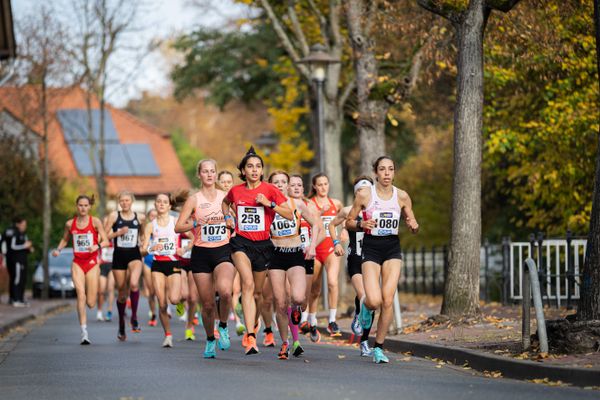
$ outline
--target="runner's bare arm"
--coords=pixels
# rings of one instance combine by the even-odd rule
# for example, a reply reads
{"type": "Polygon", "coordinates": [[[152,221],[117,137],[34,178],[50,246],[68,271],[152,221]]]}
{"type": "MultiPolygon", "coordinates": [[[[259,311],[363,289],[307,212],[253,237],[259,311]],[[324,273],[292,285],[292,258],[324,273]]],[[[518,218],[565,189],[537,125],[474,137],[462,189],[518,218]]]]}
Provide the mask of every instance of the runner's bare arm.
{"type": "Polygon", "coordinates": [[[52,253],[53,256],[56,257],[59,255],[63,248],[65,248],[70,238],[70,231],[72,223],[72,220],[68,220],[65,224],[63,235],[58,245],[54,251],[52,253]]]}
{"type": "Polygon", "coordinates": [[[359,228],[357,218],[363,209],[370,201],[371,195],[369,191],[358,191],[354,201],[352,207],[348,213],[346,220],[346,229],[356,231],[360,231],[366,228],[371,229],[377,223],[373,220],[365,221],[361,221],[359,228]]]}
{"type": "Polygon", "coordinates": [[[109,247],[110,245],[109,240],[107,237],[107,235],[103,225],[99,218],[95,217],[93,217],[93,223],[98,233],[99,239],[99,247],[109,247]]]}
{"type": "Polygon", "coordinates": [[[419,229],[419,225],[416,219],[412,210],[412,202],[410,197],[407,192],[402,190],[398,190],[398,199],[406,224],[413,234],[417,233],[419,229]]]}
{"type": "Polygon", "coordinates": [[[107,236],[108,240],[111,240],[126,233],[128,229],[127,227],[121,228],[115,232],[113,232],[112,227],[116,221],[118,216],[118,215],[117,211],[112,211],[114,212],[111,212],[106,220],[104,227],[105,232],[107,232],[107,236]]]}
{"type": "Polygon", "coordinates": [[[177,221],[175,227],[175,233],[182,233],[190,231],[194,228],[194,222],[190,218],[193,210],[196,197],[192,196],[187,199],[180,213],[177,221]]]}
{"type": "Polygon", "coordinates": [[[148,254],[148,249],[150,244],[150,240],[152,232],[153,227],[151,222],[148,222],[144,227],[144,238],[143,243],[141,247],[141,252],[142,256],[144,256],[148,254]]]}
{"type": "Polygon", "coordinates": [[[224,216],[227,228],[232,229],[236,228],[235,227],[235,223],[233,215],[232,217],[231,205],[232,203],[228,200],[227,196],[223,198],[222,207],[222,212],[224,216]]]}

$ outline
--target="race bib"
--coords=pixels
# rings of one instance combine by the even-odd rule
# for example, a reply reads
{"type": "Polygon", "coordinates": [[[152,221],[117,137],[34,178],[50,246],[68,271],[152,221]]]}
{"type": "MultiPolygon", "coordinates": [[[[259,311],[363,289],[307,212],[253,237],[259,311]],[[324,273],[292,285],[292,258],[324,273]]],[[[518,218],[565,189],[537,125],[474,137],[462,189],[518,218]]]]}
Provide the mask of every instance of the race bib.
{"type": "Polygon", "coordinates": [[[296,218],[289,220],[277,214],[271,226],[271,233],[273,237],[288,237],[294,235],[297,231],[296,218]]]}
{"type": "Polygon", "coordinates": [[[308,227],[301,227],[300,235],[302,248],[305,249],[310,245],[310,232],[308,227]]]}
{"type": "Polygon", "coordinates": [[[256,207],[242,206],[238,206],[237,209],[238,222],[238,226],[240,231],[249,232],[258,232],[265,231],[265,212],[264,207],[260,206],[256,207]]]}
{"type": "Polygon", "coordinates": [[[331,222],[334,218],[333,216],[322,216],[321,218],[323,223],[326,235],[326,237],[330,237],[329,226],[331,222]]]}
{"type": "Polygon", "coordinates": [[[363,241],[364,237],[364,232],[356,232],[356,255],[361,256],[362,254],[363,241]]]}
{"type": "Polygon", "coordinates": [[[105,263],[110,263],[113,261],[113,257],[114,249],[113,247],[104,247],[106,248],[102,248],[101,255],[102,261],[105,263]]]}
{"type": "MultiPolygon", "coordinates": [[[[186,238],[182,238],[181,243],[181,247],[184,249],[188,247],[191,241],[191,240],[186,238]]],[[[191,259],[191,247],[189,251],[188,249],[181,257],[181,258],[186,259],[191,259]]]]}
{"type": "Polygon", "coordinates": [[[74,252],[79,253],[85,253],[89,252],[89,248],[93,245],[93,233],[86,233],[84,234],[74,234],[73,237],[74,248],[74,252]]]}
{"type": "Polygon", "coordinates": [[[138,230],[136,229],[130,229],[123,235],[117,237],[117,247],[124,248],[134,248],[138,246],[138,230]]]}
{"type": "Polygon", "coordinates": [[[400,216],[397,212],[393,211],[375,211],[371,217],[376,220],[377,224],[375,228],[370,231],[371,235],[376,236],[383,236],[398,235],[398,230],[399,226],[400,216]]]}
{"type": "Polygon", "coordinates": [[[222,241],[227,240],[228,237],[227,232],[227,228],[225,223],[218,224],[206,224],[201,226],[201,240],[204,242],[218,242],[222,241]]]}
{"type": "Polygon", "coordinates": [[[163,247],[162,250],[156,252],[157,255],[166,256],[171,256],[176,254],[176,244],[174,238],[165,237],[163,238],[158,238],[156,242],[158,244],[162,244],[163,247]]]}

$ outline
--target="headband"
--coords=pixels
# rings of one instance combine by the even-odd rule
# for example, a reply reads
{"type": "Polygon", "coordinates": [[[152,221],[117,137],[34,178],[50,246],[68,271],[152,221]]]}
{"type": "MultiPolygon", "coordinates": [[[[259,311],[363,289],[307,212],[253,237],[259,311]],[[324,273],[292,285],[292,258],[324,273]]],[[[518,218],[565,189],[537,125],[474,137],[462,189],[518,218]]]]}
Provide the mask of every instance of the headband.
{"type": "Polygon", "coordinates": [[[368,187],[372,186],[371,182],[365,179],[362,179],[354,185],[354,193],[356,193],[360,188],[364,187],[368,187]]]}

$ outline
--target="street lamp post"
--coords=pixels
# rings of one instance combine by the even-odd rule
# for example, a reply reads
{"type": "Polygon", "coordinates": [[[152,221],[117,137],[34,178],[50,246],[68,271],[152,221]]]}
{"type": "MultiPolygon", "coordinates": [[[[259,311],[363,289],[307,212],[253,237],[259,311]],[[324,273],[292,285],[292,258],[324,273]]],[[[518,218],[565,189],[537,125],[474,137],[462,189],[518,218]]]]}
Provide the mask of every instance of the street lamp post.
{"type": "MultiPolygon", "coordinates": [[[[268,157],[275,148],[278,143],[278,139],[275,133],[271,132],[264,132],[255,140],[255,144],[264,151],[266,157],[268,157]]],[[[264,166],[266,173],[265,175],[268,175],[270,171],[270,166],[264,166]]]]}
{"type": "MultiPolygon", "coordinates": [[[[319,152],[319,168],[321,173],[327,173],[326,168],[325,136],[324,87],[324,83],[326,79],[327,69],[330,64],[339,63],[340,60],[329,55],[326,48],[323,44],[316,44],[311,46],[309,55],[298,62],[303,63],[308,65],[311,72],[311,77],[317,88],[317,124],[319,152]]],[[[328,290],[326,274],[324,271],[322,275],[323,305],[325,310],[329,310],[328,297],[328,290]]]]}

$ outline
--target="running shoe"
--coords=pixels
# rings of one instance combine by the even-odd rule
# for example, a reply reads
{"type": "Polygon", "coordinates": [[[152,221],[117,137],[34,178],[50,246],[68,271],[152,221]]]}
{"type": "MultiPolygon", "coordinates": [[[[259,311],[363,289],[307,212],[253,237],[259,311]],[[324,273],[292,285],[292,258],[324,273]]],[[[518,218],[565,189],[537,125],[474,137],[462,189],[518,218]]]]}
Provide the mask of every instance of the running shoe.
{"type": "Polygon", "coordinates": [[[188,319],[187,312],[184,307],[184,313],[179,318],[179,320],[183,322],[187,322],[188,319]]]}
{"type": "Polygon", "coordinates": [[[245,325],[238,322],[236,322],[236,332],[238,336],[241,336],[246,330],[246,329],[245,325]]]}
{"type": "Polygon", "coordinates": [[[359,336],[361,336],[363,332],[363,329],[359,321],[359,317],[358,314],[355,314],[352,321],[351,325],[351,329],[354,335],[359,336]]]}
{"type": "Polygon", "coordinates": [[[372,324],[373,317],[371,311],[367,309],[367,308],[363,303],[361,300],[361,306],[359,314],[359,322],[363,329],[370,329],[372,324]]]}
{"type": "Polygon", "coordinates": [[[291,322],[293,325],[297,325],[300,323],[302,314],[300,306],[296,305],[297,306],[293,306],[291,312],[291,322]]]}
{"type": "Polygon", "coordinates": [[[364,357],[369,357],[373,355],[373,349],[369,347],[368,340],[366,340],[360,342],[360,346],[361,356],[364,357]]]}
{"type": "Polygon", "coordinates": [[[310,326],[308,322],[309,321],[305,321],[301,323],[299,327],[302,334],[308,334],[310,331],[310,326]]]}
{"type": "Polygon", "coordinates": [[[106,322],[111,322],[112,320],[112,311],[107,311],[105,319],[106,322]]]}
{"type": "Polygon", "coordinates": [[[287,360],[289,357],[289,346],[287,342],[283,342],[283,343],[278,354],[278,359],[283,360],[287,360]]]}
{"type": "Polygon", "coordinates": [[[219,349],[222,350],[227,350],[231,347],[230,341],[229,332],[227,327],[223,328],[219,327],[218,329],[219,335],[218,341],[219,349]]]}
{"type": "Polygon", "coordinates": [[[216,345],[215,340],[207,340],[206,343],[205,350],[203,356],[207,359],[212,358],[216,358],[216,345]]]}
{"type": "Polygon", "coordinates": [[[263,342],[263,345],[266,347],[275,347],[275,340],[273,332],[265,332],[263,331],[265,334],[263,342]]]}
{"type": "Polygon", "coordinates": [[[152,315],[150,320],[148,321],[148,325],[153,327],[157,326],[157,320],[156,315],[152,315]]]}
{"type": "Polygon", "coordinates": [[[218,325],[213,331],[213,333],[216,339],[219,339],[220,338],[220,334],[218,329],[218,325]]]}
{"type": "Polygon", "coordinates": [[[316,326],[312,326],[311,324],[310,329],[310,340],[315,343],[316,343],[320,342],[321,338],[321,335],[319,331],[316,326]]]}
{"type": "Polygon", "coordinates": [[[338,337],[342,336],[342,334],[340,330],[338,325],[337,325],[336,321],[333,321],[328,324],[327,330],[331,337],[338,337]]]}
{"type": "Polygon", "coordinates": [[[176,314],[178,317],[182,317],[185,313],[185,305],[182,301],[175,306],[176,310],[176,314]]]}
{"type": "Polygon", "coordinates": [[[168,335],[167,337],[166,335],[162,344],[162,347],[167,348],[172,348],[173,346],[172,335],[168,335]]]}
{"type": "Polygon", "coordinates": [[[389,359],[385,356],[382,349],[376,346],[373,350],[373,362],[378,364],[381,363],[389,363],[389,359]]]}
{"type": "Polygon", "coordinates": [[[185,340],[191,341],[195,341],[195,337],[194,332],[192,329],[186,329],[185,332],[185,340]]]}
{"type": "Polygon", "coordinates": [[[88,332],[87,331],[83,331],[81,336],[81,340],[80,344],[83,345],[90,345],[91,343],[88,336],[88,332]]]}
{"type": "Polygon", "coordinates": [[[131,322],[132,332],[136,333],[140,333],[141,332],[141,328],[137,320],[133,320],[132,318],[131,322]]]}
{"type": "Polygon", "coordinates": [[[242,338],[242,347],[244,347],[244,348],[248,346],[248,333],[244,333],[243,337],[242,338]]]}
{"type": "Polygon", "coordinates": [[[118,331],[118,335],[117,337],[119,341],[126,341],[126,336],[125,329],[118,331]]]}
{"type": "Polygon", "coordinates": [[[196,314],[195,314],[192,322],[194,326],[198,326],[199,324],[199,319],[196,314]]]}
{"type": "Polygon", "coordinates": [[[245,349],[245,354],[247,355],[258,354],[259,352],[256,342],[256,338],[252,336],[248,336],[247,343],[247,345],[245,349]]]}
{"type": "Polygon", "coordinates": [[[305,352],[299,341],[294,341],[292,348],[292,354],[296,357],[298,357],[305,352]]]}
{"type": "Polygon", "coordinates": [[[101,311],[98,311],[97,314],[97,321],[103,321],[104,319],[101,311]]]}
{"type": "Polygon", "coordinates": [[[237,303],[234,309],[235,313],[238,317],[239,319],[243,319],[243,311],[241,303],[237,303]]]}

